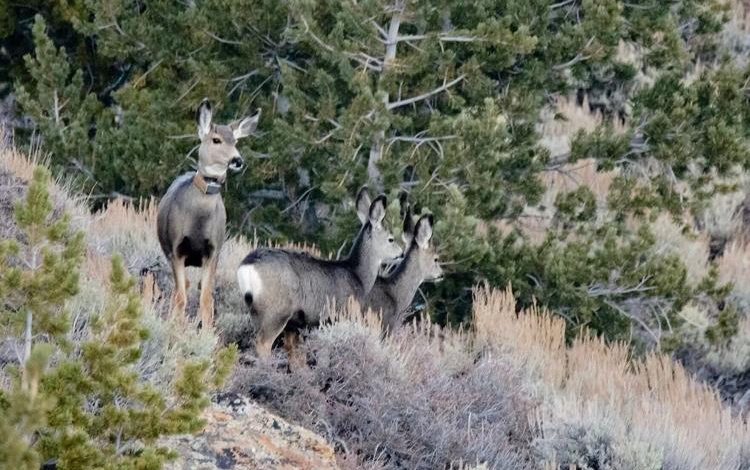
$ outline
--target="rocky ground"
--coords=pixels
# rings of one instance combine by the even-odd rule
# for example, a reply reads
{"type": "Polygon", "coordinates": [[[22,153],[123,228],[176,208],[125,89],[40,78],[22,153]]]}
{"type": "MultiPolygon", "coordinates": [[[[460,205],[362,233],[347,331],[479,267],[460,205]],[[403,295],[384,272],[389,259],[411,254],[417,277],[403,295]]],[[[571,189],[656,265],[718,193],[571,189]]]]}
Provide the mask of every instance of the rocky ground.
{"type": "Polygon", "coordinates": [[[334,450],[324,439],[305,429],[288,423],[283,419],[272,414],[243,396],[235,394],[222,394],[204,413],[205,429],[196,436],[178,436],[165,439],[161,443],[178,452],[179,458],[167,466],[167,470],[267,469],[310,469],[321,470],[337,468],[334,450]]]}

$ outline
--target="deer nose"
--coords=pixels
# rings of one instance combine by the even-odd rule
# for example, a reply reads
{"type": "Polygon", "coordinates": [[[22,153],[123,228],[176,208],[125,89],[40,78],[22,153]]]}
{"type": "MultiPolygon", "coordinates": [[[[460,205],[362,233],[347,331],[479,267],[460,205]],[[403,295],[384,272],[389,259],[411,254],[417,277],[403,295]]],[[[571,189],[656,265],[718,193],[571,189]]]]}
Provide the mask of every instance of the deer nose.
{"type": "Polygon", "coordinates": [[[236,156],[230,160],[228,167],[231,170],[235,172],[240,171],[244,166],[244,161],[241,156],[236,156]]]}

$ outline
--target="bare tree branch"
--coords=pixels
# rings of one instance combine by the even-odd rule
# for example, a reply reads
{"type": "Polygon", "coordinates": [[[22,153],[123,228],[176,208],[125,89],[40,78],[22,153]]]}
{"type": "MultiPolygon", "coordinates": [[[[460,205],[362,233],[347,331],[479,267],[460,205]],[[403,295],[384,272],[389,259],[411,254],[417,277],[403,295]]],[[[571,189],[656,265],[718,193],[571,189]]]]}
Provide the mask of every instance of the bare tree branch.
{"type": "Polygon", "coordinates": [[[608,300],[604,300],[605,304],[606,304],[627,318],[639,324],[654,340],[657,345],[661,344],[660,343],[660,339],[648,325],[641,319],[636,316],[631,314],[627,312],[622,308],[613,302],[608,300]]]}
{"type": "Polygon", "coordinates": [[[385,40],[388,36],[388,35],[384,28],[377,23],[374,19],[370,19],[370,22],[382,36],[385,40]]]}
{"type": "Polygon", "coordinates": [[[231,45],[240,45],[244,44],[241,41],[231,40],[224,39],[206,30],[203,30],[202,32],[213,39],[221,43],[231,45]]]}
{"type": "MultiPolygon", "coordinates": [[[[399,36],[394,39],[395,42],[404,42],[422,40],[430,38],[436,38],[442,42],[470,43],[471,42],[483,42],[487,40],[476,36],[465,36],[440,33],[441,34],[432,34],[410,35],[399,36]]],[[[383,41],[388,44],[388,40],[383,41]]]]}
{"type": "Polygon", "coordinates": [[[575,0],[563,0],[563,1],[550,5],[549,8],[551,10],[562,8],[570,4],[574,3],[575,0]]]}
{"type": "Polygon", "coordinates": [[[387,107],[388,110],[414,103],[431,97],[432,96],[447,90],[461,81],[465,78],[464,73],[458,77],[450,82],[446,83],[444,79],[443,85],[431,91],[414,97],[393,102],[388,104],[387,107]]]}
{"type": "Polygon", "coordinates": [[[318,187],[314,186],[313,186],[308,189],[300,196],[293,202],[291,204],[281,211],[282,214],[287,212],[296,206],[307,196],[314,190],[318,187]]]}
{"type": "MultiPolygon", "coordinates": [[[[589,59],[592,55],[579,53],[576,56],[567,62],[560,64],[552,66],[553,70],[562,70],[589,59]]],[[[583,48],[584,50],[591,46],[596,37],[591,37],[587,43],[583,48]]]]}
{"type": "Polygon", "coordinates": [[[613,286],[615,287],[604,286],[600,284],[594,284],[588,287],[587,291],[589,296],[596,297],[622,295],[647,292],[656,288],[645,284],[650,280],[650,276],[644,276],[637,285],[631,287],[627,287],[613,286]]]}

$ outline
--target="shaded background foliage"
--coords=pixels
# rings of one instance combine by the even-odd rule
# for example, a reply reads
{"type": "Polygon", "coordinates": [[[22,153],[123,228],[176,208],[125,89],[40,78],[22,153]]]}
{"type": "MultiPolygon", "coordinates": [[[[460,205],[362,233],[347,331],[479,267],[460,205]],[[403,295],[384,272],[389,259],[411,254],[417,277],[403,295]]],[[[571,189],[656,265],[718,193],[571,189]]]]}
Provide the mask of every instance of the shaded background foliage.
{"type": "Polygon", "coordinates": [[[365,182],[388,191],[394,204],[399,190],[406,190],[415,204],[436,214],[438,243],[450,269],[446,281],[426,289],[433,318],[444,323],[465,322],[471,301],[469,287],[481,279],[500,286],[511,282],[523,306],[539,301],[565,317],[572,332],[584,324],[611,339],[632,338],[633,324],[642,332],[634,341],[651,343],[647,332],[681,320],[675,314],[691,299],[707,297],[724,306],[726,293],[713,277],[693,287],[686,283],[686,269],[677,255],[657,252],[647,225],[662,209],[674,215],[700,211],[705,198],[721,188],[717,177],[729,177],[748,165],[747,71],[724,56],[718,40],[726,12],[718,1],[513,0],[451,1],[200,1],[59,0],[21,5],[0,1],[0,90],[18,98],[18,114],[31,119],[16,126],[20,140],[40,136],[56,170],[75,177],[97,205],[116,195],[137,198],[161,195],[177,174],[194,166],[194,106],[206,95],[216,103],[220,120],[263,109],[258,135],[240,148],[249,163],[247,172],[229,179],[226,194],[231,229],[278,241],[314,241],[326,253],[340,252],[355,229],[349,202],[358,187],[365,182]],[[528,216],[527,208],[539,206],[544,191],[541,176],[583,159],[595,159],[601,171],[619,169],[604,208],[585,187],[557,198],[554,222],[542,243],[531,243],[522,231],[500,229],[528,216]],[[577,135],[569,152],[554,154],[540,142],[539,117],[560,96],[571,96],[607,118],[597,130],[577,135]],[[648,324],[635,324],[634,311],[658,311],[648,324]],[[634,49],[635,61],[622,58],[623,43],[634,49]],[[623,133],[613,128],[626,122],[623,133]]]}

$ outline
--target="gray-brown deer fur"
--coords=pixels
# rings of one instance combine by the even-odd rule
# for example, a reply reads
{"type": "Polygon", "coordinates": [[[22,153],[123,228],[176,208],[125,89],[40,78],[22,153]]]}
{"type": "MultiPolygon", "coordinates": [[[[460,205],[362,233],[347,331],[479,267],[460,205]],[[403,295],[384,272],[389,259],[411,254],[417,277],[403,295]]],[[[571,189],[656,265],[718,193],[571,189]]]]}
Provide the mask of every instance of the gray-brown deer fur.
{"type": "Polygon", "coordinates": [[[409,307],[420,285],[426,281],[438,281],[442,276],[443,272],[440,266],[437,254],[431,241],[433,230],[433,215],[427,215],[421,216],[415,224],[410,209],[407,205],[404,218],[403,237],[406,249],[403,259],[389,276],[378,277],[375,284],[364,302],[364,306],[382,315],[382,323],[384,331],[392,331],[403,322],[403,314],[409,307]]]}
{"type": "Polygon", "coordinates": [[[261,248],[250,253],[242,262],[237,273],[240,291],[251,310],[256,330],[256,350],[259,356],[268,357],[274,341],[290,322],[297,327],[317,325],[329,301],[342,306],[351,296],[361,302],[375,283],[380,265],[385,261],[400,257],[402,250],[383,223],[386,212],[386,197],[381,195],[371,202],[367,191],[364,187],[357,196],[357,210],[362,226],[347,257],[341,260],[324,260],[302,253],[279,249],[261,248]]]}
{"type": "Polygon", "coordinates": [[[250,135],[256,128],[261,112],[228,125],[217,125],[212,122],[212,109],[209,101],[203,100],[196,113],[200,143],[198,151],[198,172],[189,172],[177,178],[170,186],[158,207],[157,228],[159,242],[172,268],[175,284],[172,300],[172,314],[184,317],[187,298],[187,282],[185,268],[190,266],[202,268],[199,314],[203,328],[212,327],[214,310],[213,287],[219,254],[225,239],[226,213],[220,190],[226,178],[227,170],[240,171],[245,164],[236,147],[237,140],[250,135]]]}

